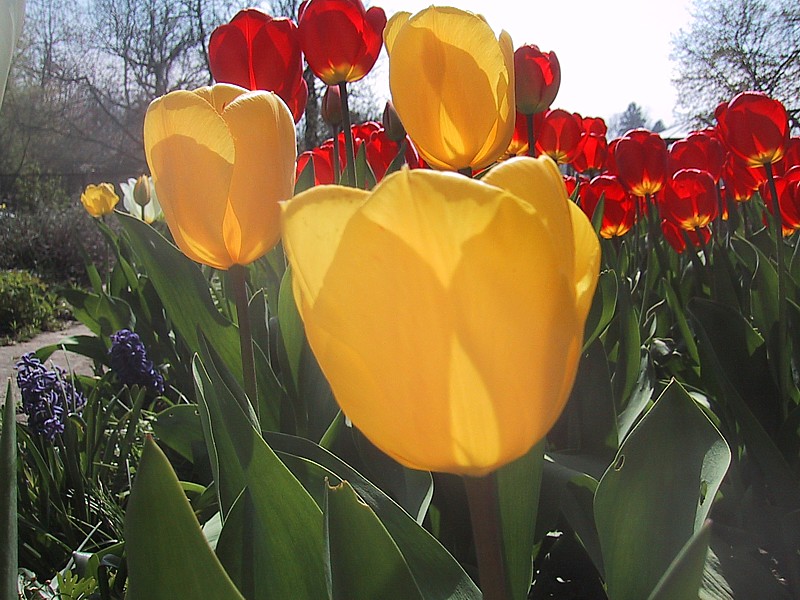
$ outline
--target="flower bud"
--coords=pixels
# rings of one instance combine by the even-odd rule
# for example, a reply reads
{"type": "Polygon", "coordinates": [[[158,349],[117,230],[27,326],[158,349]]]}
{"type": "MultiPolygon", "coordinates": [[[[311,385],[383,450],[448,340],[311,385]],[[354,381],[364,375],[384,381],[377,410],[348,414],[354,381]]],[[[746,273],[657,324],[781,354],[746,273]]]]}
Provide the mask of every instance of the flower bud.
{"type": "Polygon", "coordinates": [[[387,101],[383,114],[382,121],[383,126],[389,139],[395,142],[399,142],[406,138],[406,132],[401,120],[394,107],[391,101],[387,101]]]}
{"type": "Polygon", "coordinates": [[[343,117],[341,102],[341,94],[338,85],[328,86],[323,97],[321,109],[321,115],[323,119],[328,125],[335,126],[342,125],[343,117]]]}
{"type": "Polygon", "coordinates": [[[151,186],[149,177],[145,175],[141,175],[136,181],[133,191],[133,196],[135,203],[141,207],[143,207],[149,204],[151,200],[151,186]]]}

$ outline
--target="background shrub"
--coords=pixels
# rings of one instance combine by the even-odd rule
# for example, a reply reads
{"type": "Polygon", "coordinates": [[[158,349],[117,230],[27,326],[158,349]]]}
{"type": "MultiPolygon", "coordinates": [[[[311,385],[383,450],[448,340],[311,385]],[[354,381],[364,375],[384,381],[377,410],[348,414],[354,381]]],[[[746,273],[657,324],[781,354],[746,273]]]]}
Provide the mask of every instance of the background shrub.
{"type": "Polygon", "coordinates": [[[82,206],[78,195],[65,193],[62,183],[59,179],[32,172],[18,179],[14,192],[8,200],[0,205],[0,269],[26,270],[37,275],[50,284],[86,283],[84,250],[102,273],[106,258],[105,240],[82,206]]]}
{"type": "Polygon", "coordinates": [[[37,277],[26,271],[18,270],[0,271],[0,342],[28,337],[42,329],[51,329],[56,325],[58,318],[68,314],[56,294],[48,290],[47,286],[37,277]]]}

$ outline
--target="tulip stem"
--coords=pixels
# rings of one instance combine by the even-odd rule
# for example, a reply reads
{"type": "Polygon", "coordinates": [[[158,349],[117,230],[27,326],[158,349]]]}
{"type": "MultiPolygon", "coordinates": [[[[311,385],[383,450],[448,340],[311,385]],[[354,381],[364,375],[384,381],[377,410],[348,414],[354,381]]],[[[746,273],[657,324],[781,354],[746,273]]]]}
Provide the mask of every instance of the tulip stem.
{"type": "Polygon", "coordinates": [[[341,100],[342,118],[342,124],[345,140],[347,184],[352,187],[356,187],[355,162],[355,156],[348,101],[348,96],[346,82],[339,82],[339,87],[341,100]]]}
{"type": "Polygon", "coordinates": [[[510,596],[506,570],[502,539],[502,529],[497,491],[497,480],[495,472],[483,477],[463,477],[468,501],[479,572],[480,585],[484,600],[509,600],[510,596]]]}
{"type": "Polygon", "coordinates": [[[772,205],[772,220],[776,243],[776,260],[778,291],[778,338],[775,345],[777,362],[778,386],[781,397],[782,407],[785,417],[789,399],[789,358],[786,352],[787,337],[786,296],[786,284],[783,251],[784,246],[783,235],[782,216],[780,210],[780,205],[771,162],[764,165],[767,175],[772,205]]]}
{"type": "Polygon", "coordinates": [[[339,142],[338,138],[339,136],[339,126],[337,125],[332,126],[333,132],[333,140],[334,140],[332,152],[333,152],[333,174],[334,176],[333,183],[338,185],[340,182],[340,178],[341,174],[340,169],[339,142]]]}
{"type": "Polygon", "coordinates": [[[535,144],[534,121],[534,114],[525,114],[527,129],[528,149],[527,154],[531,157],[535,157],[535,144]]]}
{"type": "MultiPolygon", "coordinates": [[[[233,290],[237,312],[238,325],[242,362],[242,367],[245,392],[257,416],[258,414],[258,403],[255,364],[251,329],[249,315],[248,297],[246,283],[247,268],[242,265],[232,265],[228,271],[230,284],[233,290]]],[[[249,414],[249,409],[246,404],[242,407],[246,414],[249,414]]]]}

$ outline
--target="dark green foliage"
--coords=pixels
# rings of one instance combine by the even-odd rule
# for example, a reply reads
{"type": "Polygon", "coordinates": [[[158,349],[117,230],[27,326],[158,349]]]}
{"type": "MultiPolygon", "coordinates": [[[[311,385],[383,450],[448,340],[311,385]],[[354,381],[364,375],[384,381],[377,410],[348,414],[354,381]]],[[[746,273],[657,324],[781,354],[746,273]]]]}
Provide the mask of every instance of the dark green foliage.
{"type": "Polygon", "coordinates": [[[50,290],[38,277],[26,271],[18,270],[0,271],[0,341],[7,339],[19,339],[29,337],[43,329],[47,330],[56,327],[58,318],[69,313],[56,294],[50,290]]]}
{"type": "Polygon", "coordinates": [[[35,172],[18,179],[9,199],[0,203],[0,269],[23,269],[36,274],[50,283],[87,282],[84,252],[99,266],[105,265],[106,251],[102,236],[81,204],[78,195],[69,196],[63,189],[60,180],[41,176],[35,172]]]}

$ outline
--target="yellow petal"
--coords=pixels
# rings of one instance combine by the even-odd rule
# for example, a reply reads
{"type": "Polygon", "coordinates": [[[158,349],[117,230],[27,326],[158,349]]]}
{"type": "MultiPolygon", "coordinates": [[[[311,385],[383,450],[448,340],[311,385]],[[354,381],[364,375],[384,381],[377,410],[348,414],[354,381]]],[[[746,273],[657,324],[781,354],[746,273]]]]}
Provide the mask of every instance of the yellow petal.
{"type": "Polygon", "coordinates": [[[467,244],[451,287],[451,309],[460,346],[464,354],[458,375],[464,379],[463,387],[470,391],[466,396],[452,396],[453,433],[464,456],[455,455],[464,467],[487,472],[522,455],[552,427],[567,399],[561,374],[570,369],[573,379],[577,357],[570,350],[582,341],[583,324],[576,314],[571,276],[556,246],[552,244],[549,228],[529,204],[509,200],[502,203],[490,224],[467,244]],[[476,427],[472,420],[475,413],[483,414],[490,403],[495,414],[483,427],[476,427]]]}
{"type": "Polygon", "coordinates": [[[574,281],[577,295],[576,301],[579,313],[585,321],[591,306],[599,274],[601,252],[599,241],[590,221],[586,215],[575,203],[570,201],[568,205],[570,209],[573,228],[573,236],[575,247],[575,277],[574,281]]]}
{"type": "Polygon", "coordinates": [[[234,263],[244,265],[254,261],[275,246],[280,237],[280,214],[278,202],[289,198],[293,195],[296,153],[296,135],[292,116],[284,102],[272,92],[256,91],[240,95],[227,105],[222,114],[234,141],[236,156],[229,192],[230,211],[225,220],[224,234],[226,245],[234,263]]]}
{"type": "Polygon", "coordinates": [[[461,260],[464,244],[492,220],[497,209],[492,194],[488,193],[483,184],[456,174],[428,171],[422,176],[409,169],[404,169],[386,178],[380,186],[376,187],[368,204],[361,211],[371,220],[400,238],[430,266],[443,286],[448,286],[456,268],[461,260]],[[404,198],[401,203],[396,198],[404,198]]]}
{"type": "Polygon", "coordinates": [[[302,315],[306,306],[312,308],[322,287],[331,264],[340,244],[343,231],[355,212],[369,196],[368,192],[344,186],[316,186],[286,202],[281,202],[284,249],[291,264],[303,266],[293,272],[293,283],[298,290],[295,297],[302,315]]]}
{"type": "Polygon", "coordinates": [[[399,11],[392,16],[388,21],[383,31],[384,45],[388,54],[391,54],[391,49],[398,32],[406,23],[412,14],[405,11],[399,11]]]}
{"type": "Polygon", "coordinates": [[[227,198],[235,157],[234,144],[225,122],[212,105],[199,95],[191,92],[176,91],[154,101],[147,110],[144,126],[144,142],[146,155],[162,210],[177,244],[185,254],[194,260],[218,268],[228,268],[232,263],[223,239],[223,222],[227,207],[227,198]]]}
{"type": "Polygon", "coordinates": [[[199,96],[212,105],[218,114],[222,114],[228,105],[240,96],[248,92],[247,89],[231,84],[223,83],[210,86],[204,86],[193,91],[193,93],[199,96]]]}
{"type": "Polygon", "coordinates": [[[557,249],[571,273],[574,268],[574,253],[573,230],[569,207],[570,202],[561,176],[555,164],[549,157],[542,156],[535,159],[528,157],[514,157],[495,166],[483,177],[482,181],[506,190],[533,206],[540,218],[544,223],[552,238],[552,243],[557,245],[557,249]]]}
{"type": "MultiPolygon", "coordinates": [[[[456,170],[471,165],[489,140],[497,136],[498,105],[508,100],[499,100],[498,95],[508,91],[509,74],[504,55],[492,29],[480,18],[469,12],[447,7],[431,7],[410,18],[403,26],[391,31],[390,84],[393,102],[408,132],[426,161],[438,168],[456,170]]],[[[499,153],[509,145],[507,141],[499,153]]]]}
{"type": "Polygon", "coordinates": [[[507,78],[498,79],[497,96],[499,103],[497,109],[497,118],[495,126],[471,165],[473,169],[479,170],[489,165],[498,159],[508,147],[513,137],[516,120],[516,111],[513,55],[514,51],[512,39],[506,31],[502,31],[499,38],[499,42],[508,74],[507,78]]]}
{"type": "Polygon", "coordinates": [[[454,175],[424,171],[402,171],[385,179],[371,194],[332,186],[312,189],[285,204],[284,239],[297,284],[295,288],[309,341],[343,410],[373,442],[401,462],[411,467],[480,475],[522,454],[544,435],[564,405],[564,371],[574,378],[575,340],[580,340],[582,325],[575,316],[573,283],[545,224],[530,205],[496,187],[454,175]]]}

